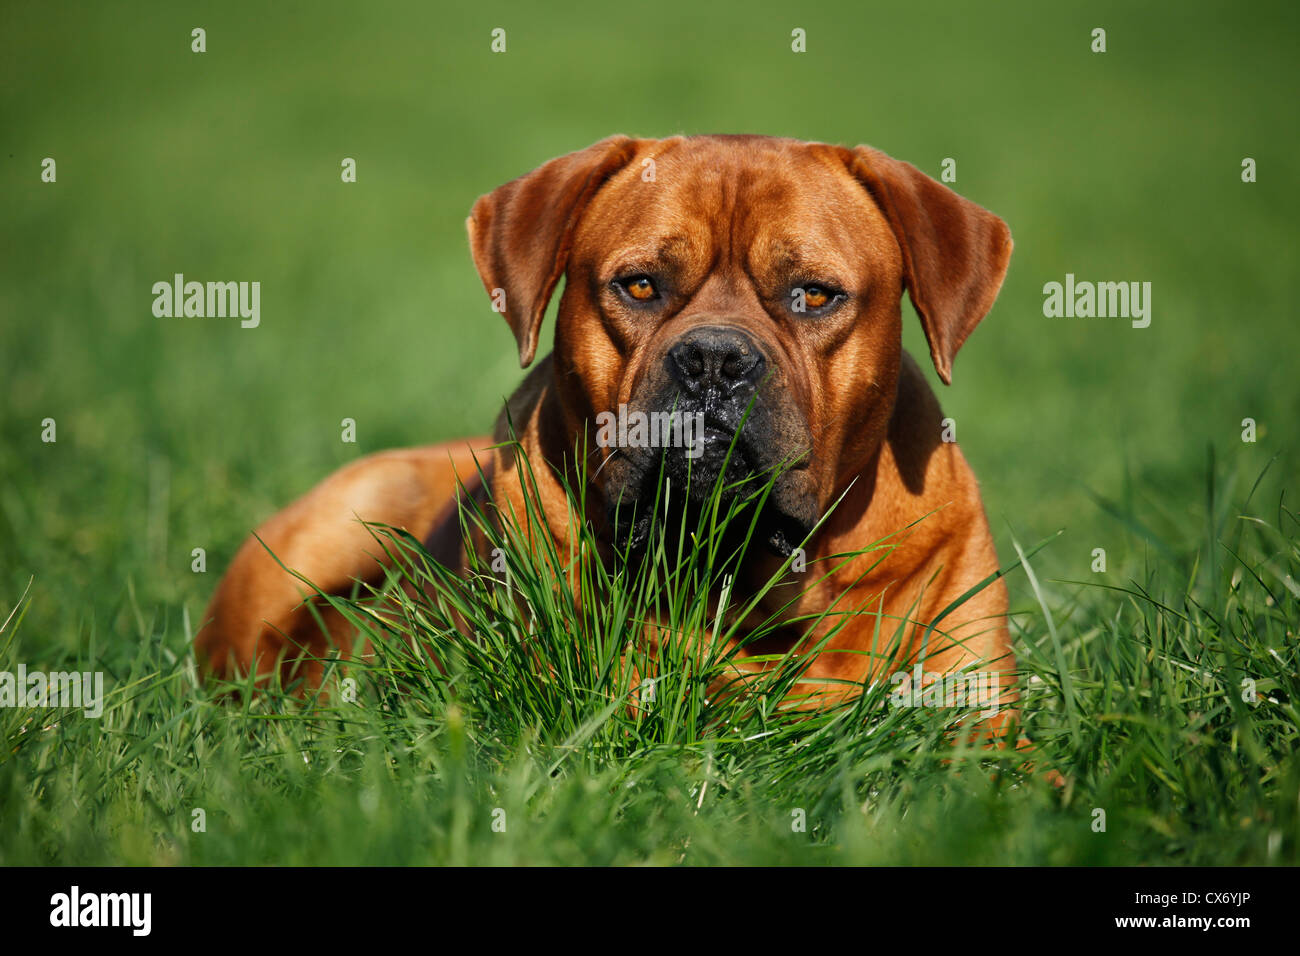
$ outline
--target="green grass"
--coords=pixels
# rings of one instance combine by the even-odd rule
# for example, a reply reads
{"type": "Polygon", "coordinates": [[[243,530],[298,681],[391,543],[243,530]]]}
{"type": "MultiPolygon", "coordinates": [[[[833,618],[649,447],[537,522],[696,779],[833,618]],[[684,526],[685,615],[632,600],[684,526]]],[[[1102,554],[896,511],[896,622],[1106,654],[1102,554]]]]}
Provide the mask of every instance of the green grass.
{"type": "MultiPolygon", "coordinates": [[[[533,506],[503,533],[472,505],[461,514],[502,556],[497,568],[476,561],[466,579],[441,568],[405,533],[373,526],[375,542],[396,558],[388,583],[352,598],[329,598],[376,646],[370,659],[329,667],[321,690],[301,700],[291,689],[243,687],[236,704],[196,686],[192,661],[142,640],[122,661],[101,723],[54,711],[0,710],[0,789],[12,835],[2,862],[179,863],[1073,863],[1295,863],[1299,855],[1295,624],[1300,620],[1296,515],[1282,505],[1257,512],[1225,503],[1211,487],[1206,542],[1190,562],[1170,560],[1138,582],[1080,586],[1069,605],[1017,617],[1025,727],[1037,748],[1031,768],[1009,742],[966,748],[953,736],[969,709],[893,706],[887,683],[868,687],[855,701],[809,715],[790,707],[787,694],[802,668],[788,656],[760,679],[727,684],[726,628],[704,596],[726,580],[751,544],[752,516],[771,484],[722,507],[716,490],[694,525],[656,525],[644,561],[570,562],[551,546],[530,553],[545,524],[533,506]],[[653,619],[702,642],[667,641],[654,658],[646,654],[642,627],[653,619]],[[632,673],[655,676],[654,696],[632,682],[632,673]],[[1059,791],[1046,777],[1048,767],[1066,777],[1059,791]]],[[[20,615],[6,626],[2,666],[13,670],[20,615]]],[[[597,542],[575,522],[580,555],[593,554],[597,542]]],[[[582,513],[581,492],[570,491],[572,515],[582,513]]]]}
{"type": "MultiPolygon", "coordinates": [[[[102,720],[0,710],[0,862],[474,862],[1295,863],[1297,855],[1296,681],[1297,468],[1293,243],[1300,150],[1293,114],[1295,6],[1205,4],[1041,8],[1042,4],[829,5],[796,15],[784,3],[564,9],[513,3],[443,11],[424,5],[113,7],[62,2],[0,11],[0,621],[1,667],[103,669],[111,697],[102,720]],[[943,156],[958,159],[957,189],[1006,218],[1017,246],[999,302],[957,358],[953,387],[935,386],[979,478],[1004,566],[1048,542],[1008,576],[1030,736],[1072,783],[1061,792],[989,755],[950,756],[940,714],[841,713],[749,743],[711,728],[703,710],[633,722],[618,706],[593,730],[618,688],[589,679],[554,685],[515,666],[508,702],[492,696],[503,665],[466,658],[454,712],[442,679],[409,666],[397,696],[382,662],[359,672],[362,706],[311,714],[275,697],[218,707],[194,685],[188,647],[217,575],[250,528],[339,465],[369,451],[483,432],[520,378],[509,333],[487,306],[467,253],[462,221],[477,194],[609,133],[765,132],[879,147],[936,175],[943,156]],[[178,270],[198,278],[262,281],[262,328],[152,318],[150,286],[178,270]],[[1043,318],[1041,285],[1065,276],[1154,282],[1152,328],[1043,318]],[[486,38],[495,25],[509,29],[510,53],[493,59],[486,38]],[[810,31],[804,58],[787,53],[791,26],[810,31]],[[1106,26],[1110,52],[1087,53],[1088,32],[1106,26]],[[208,27],[209,53],[189,53],[192,26],[208,27]],[[338,182],[341,157],[358,158],[358,184],[338,182]],[[1240,183],[1241,157],[1259,160],[1259,183],[1240,183]],[[58,184],[38,181],[42,157],[58,159],[58,184]],[[358,445],[338,441],[342,418],[357,419],[358,445]],[[869,734],[876,721],[904,721],[906,733],[869,734]],[[58,444],[39,441],[44,417],[58,421],[58,444]],[[1241,701],[1241,678],[1257,680],[1259,703],[1241,701]],[[208,551],[207,574],[190,572],[194,547],[208,551]],[[1257,443],[1240,441],[1244,417],[1260,423],[1257,443]],[[790,831],[793,809],[806,811],[807,833],[790,831]],[[1107,811],[1106,833],[1091,831],[1094,807],[1107,811]],[[1091,571],[1093,549],[1106,549],[1107,572],[1091,571]],[[506,833],[491,831],[494,807],[506,810],[506,833]],[[207,810],[207,832],[189,829],[197,807],[207,810]]],[[[927,354],[907,305],[905,347],[927,354]]],[[[576,653],[556,632],[548,654],[576,653]]]]}

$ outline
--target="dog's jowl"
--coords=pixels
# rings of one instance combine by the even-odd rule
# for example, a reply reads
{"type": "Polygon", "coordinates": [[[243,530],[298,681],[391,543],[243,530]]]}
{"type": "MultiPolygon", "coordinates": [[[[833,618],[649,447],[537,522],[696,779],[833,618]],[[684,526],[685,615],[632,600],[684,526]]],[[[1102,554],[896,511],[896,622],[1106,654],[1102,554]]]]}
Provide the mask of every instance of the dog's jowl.
{"type": "Polygon", "coordinates": [[[359,519],[406,528],[447,564],[466,561],[454,511],[460,481],[501,516],[525,513],[524,493],[505,441],[508,420],[538,482],[535,494],[562,554],[571,529],[562,477],[577,447],[590,448],[589,519],[611,554],[643,544],[647,511],[661,474],[684,491],[685,508],[722,478],[730,488],[754,476],[777,474],[761,518],[762,543],[751,548],[731,587],[737,596],[756,591],[801,546],[808,564],[889,538],[893,548],[848,559],[782,611],[793,621],[786,646],[738,647],[737,661],[816,643],[805,623],[832,606],[821,636],[846,612],[855,612],[808,663],[805,680],[836,689],[809,698],[820,702],[914,664],[924,643],[926,673],[987,672],[1000,692],[980,699],[1001,721],[1015,710],[1004,586],[997,580],[945,616],[942,612],[998,569],[997,559],[975,478],[956,444],[942,439],[943,413],[919,365],[901,347],[903,293],[912,296],[938,377],[948,384],[957,351],[995,302],[1012,250],[1006,223],[911,166],[879,151],[755,136],[699,136],[652,140],[616,136],[550,162],[478,199],[468,221],[471,253],[485,288],[514,333],[522,366],[533,365],[544,313],[561,277],[566,277],[552,352],[533,366],[489,436],[373,455],[343,468],[266,523],[244,544],[218,588],[196,642],[201,665],[218,676],[272,672],[313,685],[331,648],[353,652],[340,616],[303,607],[302,585],[280,563],[332,593],[348,593],[357,581],[382,580],[381,551],[359,519]],[[891,656],[872,643],[898,627],[906,638],[891,656]],[[640,175],[647,159],[655,163],[652,181],[640,175]]]}

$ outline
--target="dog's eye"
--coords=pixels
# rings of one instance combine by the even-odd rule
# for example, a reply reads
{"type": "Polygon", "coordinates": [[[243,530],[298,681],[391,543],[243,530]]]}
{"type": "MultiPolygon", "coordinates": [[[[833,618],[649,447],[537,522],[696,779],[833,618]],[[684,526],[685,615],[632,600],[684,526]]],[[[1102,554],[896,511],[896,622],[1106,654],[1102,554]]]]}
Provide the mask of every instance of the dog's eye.
{"type": "Polygon", "coordinates": [[[649,302],[658,297],[658,291],[653,281],[646,275],[637,275],[625,279],[617,280],[616,283],[629,297],[638,302],[649,302]]]}
{"type": "Polygon", "coordinates": [[[820,312],[833,306],[845,297],[844,293],[830,286],[809,283],[791,290],[791,309],[795,312],[820,312]]]}

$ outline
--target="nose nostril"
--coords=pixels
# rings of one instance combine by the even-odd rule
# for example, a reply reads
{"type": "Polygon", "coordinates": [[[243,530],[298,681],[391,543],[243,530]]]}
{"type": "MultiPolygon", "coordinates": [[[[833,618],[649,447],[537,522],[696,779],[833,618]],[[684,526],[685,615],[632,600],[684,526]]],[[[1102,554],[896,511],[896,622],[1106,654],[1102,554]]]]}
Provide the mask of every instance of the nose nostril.
{"type": "Polygon", "coordinates": [[[763,358],[746,347],[740,347],[726,356],[721,366],[721,371],[723,376],[733,381],[745,381],[754,377],[763,364],[763,358]]]}
{"type": "Polygon", "coordinates": [[[670,352],[670,357],[673,363],[682,374],[689,378],[697,378],[705,372],[703,352],[695,342],[687,342],[675,346],[670,352]]]}
{"type": "Polygon", "coordinates": [[[693,389],[710,382],[724,387],[729,391],[737,386],[751,384],[759,378],[766,364],[764,355],[746,335],[736,330],[714,328],[698,329],[669,349],[667,358],[670,373],[685,387],[693,389]]]}

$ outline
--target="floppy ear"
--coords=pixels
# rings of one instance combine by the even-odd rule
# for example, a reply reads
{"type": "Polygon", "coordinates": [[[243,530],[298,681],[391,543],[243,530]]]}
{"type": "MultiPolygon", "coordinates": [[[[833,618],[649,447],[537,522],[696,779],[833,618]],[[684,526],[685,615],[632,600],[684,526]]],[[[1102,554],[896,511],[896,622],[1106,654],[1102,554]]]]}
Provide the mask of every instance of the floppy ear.
{"type": "Polygon", "coordinates": [[[549,161],[537,169],[477,199],[467,223],[471,250],[475,264],[490,297],[504,292],[505,317],[517,341],[521,366],[526,367],[534,358],[539,330],[552,292],[565,270],[575,226],[590,198],[606,180],[631,160],[637,141],[625,136],[613,136],[580,151],[549,161]]]}
{"type": "Polygon", "coordinates": [[[871,147],[861,146],[846,152],[850,171],[863,183],[885,215],[902,250],[906,287],[922,322],[936,370],[946,385],[951,383],[952,362],[959,348],[992,306],[1004,279],[1012,249],[1009,227],[1001,219],[904,162],[898,161],[871,147]]]}

